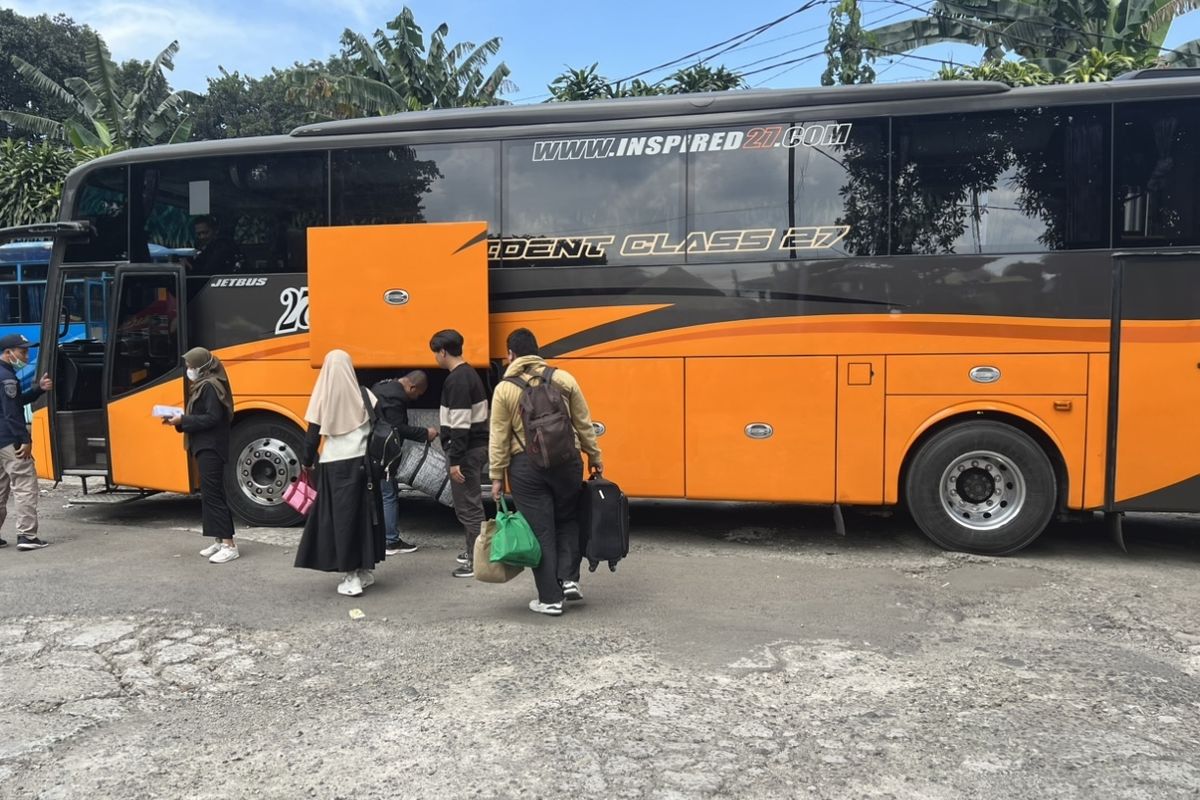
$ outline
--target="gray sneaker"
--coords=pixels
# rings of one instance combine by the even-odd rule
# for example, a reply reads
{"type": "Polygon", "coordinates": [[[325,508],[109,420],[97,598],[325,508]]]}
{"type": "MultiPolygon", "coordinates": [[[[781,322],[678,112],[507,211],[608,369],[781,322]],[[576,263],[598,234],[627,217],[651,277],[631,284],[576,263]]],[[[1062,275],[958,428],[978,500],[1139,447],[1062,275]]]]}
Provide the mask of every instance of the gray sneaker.
{"type": "Polygon", "coordinates": [[[577,583],[573,581],[564,581],[562,587],[565,601],[583,601],[583,596],[577,583]]]}
{"type": "Polygon", "coordinates": [[[559,616],[563,614],[563,605],[561,602],[548,604],[542,603],[537,598],[529,602],[529,609],[536,613],[554,616],[559,616]]]}
{"type": "Polygon", "coordinates": [[[34,550],[43,548],[49,546],[49,543],[39,539],[37,536],[18,535],[16,549],[20,551],[34,550]]]}

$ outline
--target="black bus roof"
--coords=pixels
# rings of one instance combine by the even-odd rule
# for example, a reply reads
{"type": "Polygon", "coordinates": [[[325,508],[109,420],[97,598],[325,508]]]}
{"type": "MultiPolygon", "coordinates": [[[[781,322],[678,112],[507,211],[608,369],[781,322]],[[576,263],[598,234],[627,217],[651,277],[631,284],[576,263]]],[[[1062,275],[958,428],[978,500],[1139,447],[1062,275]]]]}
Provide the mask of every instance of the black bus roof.
{"type": "Polygon", "coordinates": [[[335,147],[365,146],[383,139],[401,144],[482,141],[508,137],[593,135],[601,124],[609,132],[672,128],[688,125],[734,125],[763,120],[764,112],[791,112],[811,119],[963,112],[1045,105],[1055,106],[1200,97],[1200,77],[1182,70],[1141,70],[1130,79],[1110,82],[1011,88],[1001,83],[977,81],[939,81],[773,90],[757,90],[524,105],[408,112],[395,115],[317,123],[298,127],[289,134],[193,142],[137,148],[98,158],[73,170],[67,184],[72,186],[84,173],[103,167],[151,161],[327,149],[335,147]]]}

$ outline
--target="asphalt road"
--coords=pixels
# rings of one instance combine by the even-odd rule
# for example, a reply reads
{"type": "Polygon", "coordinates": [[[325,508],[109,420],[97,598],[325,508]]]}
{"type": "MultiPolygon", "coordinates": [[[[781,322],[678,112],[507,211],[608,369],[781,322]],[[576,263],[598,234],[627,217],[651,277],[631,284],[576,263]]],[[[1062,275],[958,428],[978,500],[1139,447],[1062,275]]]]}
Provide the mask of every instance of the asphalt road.
{"type": "Polygon", "coordinates": [[[530,614],[531,575],[498,587],[450,578],[462,537],[450,511],[420,499],[405,503],[405,528],[422,548],[379,566],[376,584],[358,599],[336,595],[337,577],[293,569],[296,530],[240,529],[243,558],[222,566],[200,559],[199,502],[169,495],[123,504],[70,505],[78,493],[61,488],[42,497],[45,551],[0,553],[0,798],[292,798],[461,797],[1164,798],[1200,796],[1200,626],[1194,613],[1200,546],[1195,519],[1158,515],[1127,521],[1128,555],[1110,543],[1099,521],[1060,523],[1017,558],[994,559],[942,553],[903,519],[847,512],[848,536],[835,536],[829,510],[755,505],[634,504],[634,552],[616,571],[583,575],[584,600],[559,619],[530,614]]]}

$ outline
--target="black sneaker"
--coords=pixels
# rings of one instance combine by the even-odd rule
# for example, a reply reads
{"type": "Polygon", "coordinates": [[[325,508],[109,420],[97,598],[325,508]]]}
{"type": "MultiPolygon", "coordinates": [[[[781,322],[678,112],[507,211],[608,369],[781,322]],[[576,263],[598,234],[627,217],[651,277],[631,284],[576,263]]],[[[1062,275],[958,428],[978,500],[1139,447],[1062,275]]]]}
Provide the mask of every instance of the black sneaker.
{"type": "Polygon", "coordinates": [[[408,543],[402,540],[398,540],[394,543],[387,543],[385,553],[388,556],[393,556],[401,554],[405,554],[414,552],[418,549],[417,545],[408,543]]]}
{"type": "Polygon", "coordinates": [[[22,551],[40,549],[49,546],[49,543],[45,542],[34,536],[17,535],[17,550],[22,551]]]}
{"type": "Polygon", "coordinates": [[[452,572],[452,576],[456,578],[473,578],[475,575],[472,564],[466,563],[457,568],[452,572]]]}
{"type": "Polygon", "coordinates": [[[468,564],[471,559],[465,551],[456,556],[456,561],[460,564],[468,564]]]}
{"type": "Polygon", "coordinates": [[[583,601],[583,596],[577,582],[571,581],[564,581],[562,585],[564,600],[571,601],[583,601]]]}
{"type": "Polygon", "coordinates": [[[5,539],[0,539],[0,548],[6,547],[8,543],[5,539]]]}

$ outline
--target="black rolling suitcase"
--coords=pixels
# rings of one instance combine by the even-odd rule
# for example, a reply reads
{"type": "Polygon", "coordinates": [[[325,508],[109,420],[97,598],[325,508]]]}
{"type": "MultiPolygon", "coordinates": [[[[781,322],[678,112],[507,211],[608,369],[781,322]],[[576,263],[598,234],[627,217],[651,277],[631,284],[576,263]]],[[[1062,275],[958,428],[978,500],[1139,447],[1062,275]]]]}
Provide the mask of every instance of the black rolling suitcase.
{"type": "Polygon", "coordinates": [[[580,500],[579,511],[582,557],[588,561],[589,571],[594,572],[602,561],[607,561],[610,571],[615,571],[617,562],[629,553],[629,517],[627,497],[616,484],[602,477],[594,477],[583,483],[580,500]]]}

